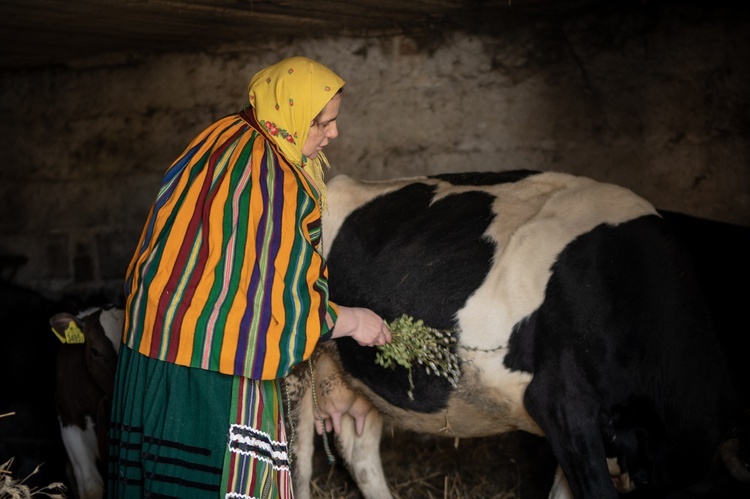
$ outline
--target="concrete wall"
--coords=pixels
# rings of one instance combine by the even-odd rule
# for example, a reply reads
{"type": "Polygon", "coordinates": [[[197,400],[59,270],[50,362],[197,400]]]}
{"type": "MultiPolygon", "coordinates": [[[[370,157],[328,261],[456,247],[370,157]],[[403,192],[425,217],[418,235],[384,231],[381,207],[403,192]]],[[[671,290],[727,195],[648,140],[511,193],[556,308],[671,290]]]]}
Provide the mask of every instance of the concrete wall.
{"type": "Polygon", "coordinates": [[[562,16],[547,15],[515,26],[499,26],[495,34],[446,33],[420,39],[411,37],[324,39],[267,43],[263,46],[239,46],[217,52],[155,56],[113,55],[102,60],[84,61],[74,68],[0,73],[0,143],[5,159],[0,171],[0,251],[2,278],[52,294],[97,289],[116,294],[163,172],[197,132],[215,119],[240,109],[246,101],[246,85],[255,71],[288,55],[306,55],[329,65],[347,80],[338,138],[326,149],[335,173],[371,179],[450,172],[526,168],[572,172],[627,186],[662,208],[750,227],[750,8],[656,6],[635,1],[630,8],[609,7],[562,16]]]}

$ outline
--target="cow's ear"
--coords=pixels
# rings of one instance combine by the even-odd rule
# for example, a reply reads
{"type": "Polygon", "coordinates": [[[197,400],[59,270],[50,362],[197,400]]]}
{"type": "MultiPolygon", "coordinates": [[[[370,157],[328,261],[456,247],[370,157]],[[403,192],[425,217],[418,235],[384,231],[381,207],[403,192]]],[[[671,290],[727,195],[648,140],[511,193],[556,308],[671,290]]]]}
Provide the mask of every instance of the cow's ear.
{"type": "Polygon", "coordinates": [[[61,313],[53,316],[49,321],[53,332],[62,343],[69,344],[81,344],[85,342],[85,337],[81,325],[76,318],[76,317],[68,313],[61,313]]]}

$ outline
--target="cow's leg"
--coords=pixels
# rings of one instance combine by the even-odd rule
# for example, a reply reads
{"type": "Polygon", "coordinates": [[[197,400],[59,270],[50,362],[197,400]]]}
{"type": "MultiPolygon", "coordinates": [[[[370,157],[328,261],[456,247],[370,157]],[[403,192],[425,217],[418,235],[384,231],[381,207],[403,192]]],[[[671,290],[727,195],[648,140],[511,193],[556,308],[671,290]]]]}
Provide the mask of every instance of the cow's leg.
{"type": "Polygon", "coordinates": [[[596,399],[586,395],[586,382],[574,375],[563,380],[561,376],[536,376],[529,385],[524,396],[524,403],[529,414],[540,426],[548,440],[574,497],[578,499],[618,499],[618,494],[613,484],[608,468],[603,439],[599,426],[599,405],[596,399]],[[546,377],[550,383],[543,382],[546,377]]]}
{"type": "Polygon", "coordinates": [[[379,412],[374,409],[368,412],[365,418],[364,427],[361,435],[357,435],[354,418],[348,414],[343,417],[341,423],[341,433],[335,436],[335,441],[339,452],[349,473],[357,484],[362,494],[365,499],[390,499],[392,496],[385,477],[379,449],[382,434],[383,420],[379,412]]]}
{"type": "Polygon", "coordinates": [[[548,497],[550,499],[573,499],[573,496],[564,474],[560,466],[557,465],[554,481],[548,497]]]}
{"type": "Polygon", "coordinates": [[[104,483],[97,467],[98,451],[98,443],[93,421],[87,416],[87,428],[84,430],[76,426],[66,426],[60,425],[61,431],[61,437],[67,453],[73,471],[79,499],[102,499],[104,491],[104,483]]]}
{"type": "Polygon", "coordinates": [[[307,499],[311,498],[310,487],[313,471],[314,445],[314,431],[315,427],[313,409],[312,392],[308,386],[301,398],[294,401],[295,406],[290,416],[294,430],[294,435],[291,449],[293,457],[292,468],[294,495],[296,499],[307,499]]]}
{"type": "MultiPolygon", "coordinates": [[[[560,466],[558,465],[556,469],[554,480],[548,499],[574,499],[570,487],[560,466]]],[[[617,476],[622,480],[627,480],[627,474],[620,473],[619,467],[613,459],[608,459],[608,468],[611,476],[613,477],[617,476]]],[[[620,492],[628,492],[632,490],[630,487],[624,487],[628,490],[620,490],[620,492]]]]}

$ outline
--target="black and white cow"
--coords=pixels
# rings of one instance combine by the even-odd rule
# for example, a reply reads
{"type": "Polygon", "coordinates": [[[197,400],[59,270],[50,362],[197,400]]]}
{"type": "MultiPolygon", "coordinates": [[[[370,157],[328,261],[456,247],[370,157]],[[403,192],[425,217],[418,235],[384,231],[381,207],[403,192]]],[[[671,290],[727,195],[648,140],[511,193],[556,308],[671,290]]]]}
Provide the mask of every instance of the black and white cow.
{"type": "Polygon", "coordinates": [[[81,312],[75,316],[69,313],[59,313],[50,318],[49,322],[54,332],[63,342],[58,352],[56,370],[55,398],[62,440],[66,450],[70,466],[69,477],[78,499],[100,499],[104,496],[105,486],[103,475],[106,471],[107,441],[106,435],[109,425],[109,406],[113,390],[117,359],[123,328],[124,310],[120,308],[102,308],[96,307],[81,312]]]}
{"type": "Polygon", "coordinates": [[[317,403],[313,405],[305,363],[288,381],[289,395],[296,400],[295,481],[297,497],[307,497],[315,410],[332,417],[343,409],[320,390],[323,377],[330,393],[346,393],[351,405],[362,395],[377,411],[358,410],[362,436],[357,437],[352,419],[343,418],[336,444],[365,497],[390,497],[378,453],[382,416],[404,430],[456,437],[478,437],[522,430],[546,437],[561,468],[549,497],[608,498],[636,489],[665,498],[706,476],[718,447],[740,420],[740,401],[687,250],[674,229],[651,204],[627,189],[581,177],[555,172],[512,171],[488,173],[451,174],[365,183],[342,175],[328,183],[328,208],[323,223],[332,299],[343,305],[370,307],[389,321],[406,314],[438,329],[455,329],[459,338],[456,350],[463,359],[459,386],[415,368],[412,400],[406,368],[384,369],[375,363],[376,348],[363,348],[346,338],[322,344],[314,356],[334,361],[316,379],[317,403]]]}

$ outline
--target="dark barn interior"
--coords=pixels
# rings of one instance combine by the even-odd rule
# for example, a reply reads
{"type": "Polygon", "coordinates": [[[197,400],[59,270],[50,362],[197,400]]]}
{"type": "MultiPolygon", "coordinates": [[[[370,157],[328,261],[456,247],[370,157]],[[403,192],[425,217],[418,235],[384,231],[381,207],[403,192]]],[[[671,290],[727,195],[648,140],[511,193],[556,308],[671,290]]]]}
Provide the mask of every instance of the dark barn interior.
{"type": "MultiPolygon", "coordinates": [[[[335,69],[348,81],[339,139],[329,147],[332,172],[372,179],[466,171],[527,168],[579,174],[629,187],[659,208],[725,224],[736,235],[730,240],[717,240],[708,233],[691,234],[690,244],[709,264],[699,269],[723,332],[734,337],[749,329],[739,313],[750,300],[746,259],[750,224],[750,7],[743,2],[655,0],[320,0],[10,0],[0,3],[0,146],[6,155],[0,173],[0,267],[2,338],[0,414],[0,465],[12,457],[14,476],[24,477],[43,464],[28,481],[36,486],[66,479],[53,398],[54,358],[60,344],[50,331],[48,320],[53,314],[106,303],[122,304],[122,279],[163,172],[197,131],[213,120],[241,108],[251,74],[282,57],[299,54],[315,58],[335,69]]],[[[533,482],[548,486],[549,462],[541,479],[527,474],[535,459],[549,459],[543,443],[522,438],[485,441],[493,447],[503,446],[526,483],[499,497],[547,497],[533,482]]],[[[458,492],[431,491],[424,497],[459,497],[468,488],[458,492]]],[[[393,461],[401,444],[390,441],[382,445],[393,461]]],[[[465,460],[475,460],[485,448],[468,449],[465,460]]],[[[344,497],[359,497],[343,477],[344,497]]],[[[414,489],[402,488],[403,497],[414,497],[414,489]]],[[[421,440],[417,449],[440,444],[421,440]]],[[[451,452],[452,441],[437,452],[451,452]]],[[[321,460],[321,476],[330,475],[321,460]]]]}
{"type": "Polygon", "coordinates": [[[454,1],[422,0],[408,2],[389,0],[324,0],[313,3],[299,0],[174,1],[170,0],[86,1],[29,0],[4,2],[2,8],[2,67],[12,69],[65,66],[86,58],[122,52],[148,54],[178,51],[202,51],[239,43],[257,43],[269,38],[294,39],[325,37],[383,37],[397,35],[432,38],[456,30],[488,35],[530,19],[570,15],[601,7],[596,0],[454,1]]]}

